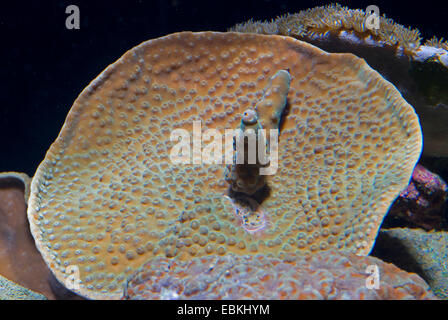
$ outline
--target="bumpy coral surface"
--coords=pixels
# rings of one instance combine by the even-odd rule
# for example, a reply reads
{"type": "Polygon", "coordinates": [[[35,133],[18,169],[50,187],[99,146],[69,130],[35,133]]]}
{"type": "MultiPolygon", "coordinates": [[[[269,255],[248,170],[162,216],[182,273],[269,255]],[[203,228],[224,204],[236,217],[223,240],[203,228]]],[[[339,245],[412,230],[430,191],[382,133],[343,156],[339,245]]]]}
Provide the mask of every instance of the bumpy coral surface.
{"type": "Polygon", "coordinates": [[[398,219],[403,220],[411,226],[417,226],[427,230],[434,229],[441,229],[446,223],[444,216],[444,211],[446,208],[446,202],[448,195],[448,186],[440,177],[418,164],[415,168],[409,186],[401,192],[399,196],[392,206],[388,215],[387,220],[398,219]]]}
{"type": "Polygon", "coordinates": [[[21,286],[7,279],[0,275],[0,300],[46,300],[46,297],[21,286]]]}
{"type": "Polygon", "coordinates": [[[448,157],[448,78],[448,42],[434,38],[423,43],[418,30],[405,27],[388,18],[384,14],[378,17],[378,29],[368,24],[373,21],[371,13],[358,9],[352,9],[336,4],[325,6],[316,7],[281,16],[268,22],[250,21],[236,25],[228,30],[242,32],[285,35],[308,42],[328,52],[349,52],[365,59],[367,63],[379,72],[399,89],[403,96],[415,109],[420,118],[425,140],[423,153],[430,156],[448,157]]]}
{"type": "Polygon", "coordinates": [[[0,183],[2,187],[6,189],[12,187],[17,187],[19,184],[23,194],[25,205],[26,203],[27,205],[30,194],[30,189],[31,179],[27,174],[19,172],[0,172],[0,183]]]}
{"type": "Polygon", "coordinates": [[[232,33],[194,33],[184,32],[148,41],[131,50],[97,77],[77,98],[56,141],[51,147],[33,179],[28,214],[32,233],[45,260],[60,281],[65,283],[73,267],[78,267],[81,283],[76,292],[90,298],[120,298],[126,278],[147,261],[159,257],[181,261],[211,255],[241,254],[273,254],[283,258],[293,253],[304,254],[334,248],[366,255],[371,249],[380,224],[392,201],[407,184],[423,145],[418,119],[412,107],[404,101],[398,91],[362,60],[350,54],[329,54],[315,47],[288,37],[232,33]],[[192,133],[195,119],[201,122],[202,130],[215,129],[221,132],[239,127],[244,110],[255,106],[262,96],[270,78],[279,70],[289,70],[291,82],[287,99],[288,104],[280,126],[278,171],[267,179],[267,193],[255,200],[263,213],[264,226],[251,233],[243,227],[224,176],[225,164],[175,164],[170,161],[170,152],[175,143],[169,140],[173,129],[184,129],[192,133]]]}
{"type": "Polygon", "coordinates": [[[262,255],[252,256],[244,256],[228,255],[224,257],[210,256],[195,258],[189,261],[177,261],[164,258],[157,258],[145,264],[127,284],[124,297],[128,299],[332,299],[435,299],[427,284],[419,276],[405,272],[392,265],[373,257],[361,257],[354,254],[328,251],[309,256],[291,257],[287,261],[262,255]],[[373,276],[377,270],[378,278],[374,281],[373,276]]]}
{"type": "Polygon", "coordinates": [[[395,228],[393,229],[382,230],[379,239],[378,248],[375,248],[375,254],[382,258],[383,260],[391,262],[408,270],[417,273],[426,280],[435,294],[442,299],[448,299],[448,232],[444,231],[438,232],[432,231],[428,232],[421,229],[395,228]]]}

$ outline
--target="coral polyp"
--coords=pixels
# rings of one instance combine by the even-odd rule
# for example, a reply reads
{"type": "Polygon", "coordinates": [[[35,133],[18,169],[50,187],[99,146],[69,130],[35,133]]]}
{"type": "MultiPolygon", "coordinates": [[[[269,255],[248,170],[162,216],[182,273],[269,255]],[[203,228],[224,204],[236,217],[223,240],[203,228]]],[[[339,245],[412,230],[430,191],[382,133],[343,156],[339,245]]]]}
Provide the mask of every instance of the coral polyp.
{"type": "Polygon", "coordinates": [[[238,218],[241,227],[248,232],[252,234],[257,233],[261,231],[267,227],[268,221],[267,217],[263,208],[257,201],[249,197],[241,195],[237,196],[233,199],[228,198],[232,203],[234,207],[236,217],[238,218]]]}

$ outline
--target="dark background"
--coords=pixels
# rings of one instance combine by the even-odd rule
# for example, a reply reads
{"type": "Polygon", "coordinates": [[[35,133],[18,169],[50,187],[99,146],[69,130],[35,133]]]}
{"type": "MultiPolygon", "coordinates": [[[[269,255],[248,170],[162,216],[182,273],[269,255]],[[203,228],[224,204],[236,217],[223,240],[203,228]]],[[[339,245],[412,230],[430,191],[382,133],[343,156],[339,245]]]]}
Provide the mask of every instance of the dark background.
{"type": "MultiPolygon", "coordinates": [[[[51,143],[55,140],[73,102],[81,91],[103,70],[131,48],[146,40],[179,31],[202,31],[206,30],[223,31],[237,23],[250,19],[259,20],[271,19],[288,12],[293,13],[307,8],[331,3],[335,1],[269,0],[205,0],[142,0],[110,1],[50,0],[30,1],[2,2],[0,9],[0,39],[1,43],[0,58],[0,171],[20,171],[32,176],[51,143]],[[80,8],[81,30],[69,30],[65,28],[66,6],[74,4],[80,8]]],[[[410,1],[338,1],[352,9],[359,8],[365,9],[370,4],[378,5],[381,13],[401,24],[419,29],[425,39],[434,36],[447,38],[448,5],[428,0],[414,4],[410,1]]]]}

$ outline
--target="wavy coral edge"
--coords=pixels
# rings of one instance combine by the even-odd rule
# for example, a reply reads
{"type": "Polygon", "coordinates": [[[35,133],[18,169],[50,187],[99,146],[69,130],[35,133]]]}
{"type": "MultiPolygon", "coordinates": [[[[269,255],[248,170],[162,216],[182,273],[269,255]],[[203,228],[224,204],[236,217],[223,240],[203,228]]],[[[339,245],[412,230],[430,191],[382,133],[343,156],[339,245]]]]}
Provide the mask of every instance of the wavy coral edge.
{"type": "MultiPolygon", "coordinates": [[[[206,31],[204,32],[181,32],[154,39],[148,40],[130,49],[116,61],[110,65],[103,71],[78,95],[69,112],[58,136],[47,152],[44,159],[40,164],[32,180],[27,214],[30,225],[31,232],[35,240],[36,246],[45,261],[52,271],[58,281],[64,284],[66,277],[63,267],[56,265],[55,259],[44,246],[43,234],[39,228],[38,217],[40,209],[40,194],[42,186],[46,181],[46,176],[64,153],[66,146],[71,142],[74,129],[79,121],[79,115],[83,112],[82,100],[91,94],[99,87],[114,73],[117,66],[135,54],[135,51],[149,45],[155,41],[158,41],[186,36],[202,37],[233,34],[238,34],[245,37],[274,37],[288,42],[297,48],[298,43],[301,50],[308,51],[312,54],[337,56],[351,63],[357,60],[358,68],[365,66],[364,71],[366,71],[390,93],[392,98],[404,100],[396,88],[390,83],[383,79],[381,75],[366,64],[364,60],[348,53],[328,53],[308,43],[287,36],[251,34],[234,32],[220,32],[206,31]]],[[[380,209],[384,211],[383,218],[393,201],[408,184],[422,149],[422,138],[418,117],[412,106],[406,102],[404,113],[413,121],[412,129],[419,132],[414,145],[409,150],[415,154],[405,169],[409,178],[401,183],[399,187],[385,192],[385,198],[380,209]]],[[[123,294],[122,289],[109,293],[101,293],[83,289],[73,289],[75,293],[90,299],[120,299],[123,294]]],[[[375,223],[376,232],[372,232],[367,238],[372,244],[356,253],[360,255],[368,255],[372,248],[382,220],[375,223]]]]}

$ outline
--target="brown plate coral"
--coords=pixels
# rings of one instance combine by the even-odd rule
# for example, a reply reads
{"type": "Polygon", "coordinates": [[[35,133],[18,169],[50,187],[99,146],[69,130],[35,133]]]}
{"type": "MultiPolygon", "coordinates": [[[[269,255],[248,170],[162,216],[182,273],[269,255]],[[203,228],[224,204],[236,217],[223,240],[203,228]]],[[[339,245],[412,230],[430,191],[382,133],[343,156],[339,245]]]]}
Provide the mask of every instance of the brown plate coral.
{"type": "MultiPolygon", "coordinates": [[[[101,73],[77,98],[60,133],[33,177],[28,212],[31,230],[39,250],[56,277],[64,284],[71,279],[74,268],[78,271],[79,281],[73,290],[89,299],[121,298],[126,279],[147,261],[158,258],[180,261],[211,255],[263,255],[286,258],[291,254],[303,255],[333,249],[366,255],[370,252],[381,222],[393,200],[407,185],[422,148],[422,139],[418,116],[395,88],[362,60],[351,54],[329,54],[309,44],[287,37],[237,33],[183,32],[145,42],[131,50],[101,73]],[[225,164],[173,164],[169,158],[174,143],[170,138],[173,129],[193,130],[194,121],[200,121],[203,130],[215,129],[221,132],[239,127],[245,110],[255,107],[263,99],[272,77],[280,70],[287,70],[291,77],[284,110],[280,117],[277,172],[266,177],[262,196],[252,198],[262,209],[256,219],[264,219],[263,227],[251,232],[241,227],[243,222],[236,209],[240,205],[225,179],[225,164]]],[[[244,210],[252,210],[247,202],[244,210]]]]}
{"type": "Polygon", "coordinates": [[[335,251],[323,251],[307,257],[301,256],[291,257],[286,261],[276,258],[270,258],[263,255],[245,256],[227,255],[223,257],[214,255],[192,259],[188,261],[176,261],[164,258],[157,258],[140,268],[127,284],[124,299],[144,300],[161,299],[224,299],[293,300],[374,300],[437,299],[431,291],[427,283],[417,275],[408,273],[390,264],[373,257],[361,257],[352,253],[335,251]],[[376,280],[372,276],[374,268],[378,271],[376,280]]]}

